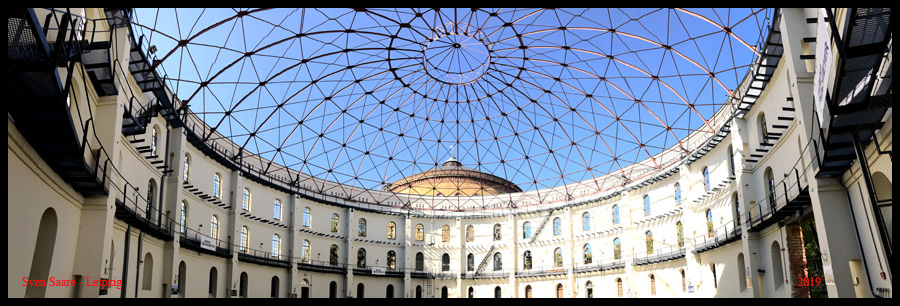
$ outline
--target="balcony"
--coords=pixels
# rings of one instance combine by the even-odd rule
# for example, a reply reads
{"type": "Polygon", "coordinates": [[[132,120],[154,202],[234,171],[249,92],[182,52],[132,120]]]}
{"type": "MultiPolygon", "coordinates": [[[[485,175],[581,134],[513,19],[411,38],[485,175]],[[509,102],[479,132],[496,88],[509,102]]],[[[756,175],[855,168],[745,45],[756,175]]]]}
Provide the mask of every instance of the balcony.
{"type": "Polygon", "coordinates": [[[461,276],[464,279],[486,279],[509,278],[510,272],[508,271],[500,270],[498,271],[488,271],[476,274],[474,271],[469,271],[461,276]]]}
{"type": "Polygon", "coordinates": [[[291,264],[287,256],[282,255],[278,256],[272,256],[272,253],[257,250],[245,249],[244,251],[238,253],[238,259],[239,261],[268,266],[282,268],[291,268],[291,264]]]}
{"type": "Polygon", "coordinates": [[[524,270],[516,271],[515,277],[519,278],[524,277],[544,277],[564,275],[568,274],[569,271],[565,268],[561,267],[533,267],[535,268],[524,270]]]}
{"type": "MultiPolygon", "coordinates": [[[[353,268],[353,276],[374,276],[398,278],[405,278],[405,270],[399,269],[389,269],[386,267],[376,267],[368,266],[365,268],[361,268],[357,267],[353,268]]],[[[419,271],[420,275],[425,272],[419,271]]]]}
{"type": "Polygon", "coordinates": [[[777,183],[771,193],[758,203],[755,207],[751,207],[744,215],[745,220],[749,226],[749,231],[753,232],[757,232],[764,229],[769,226],[810,208],[811,204],[808,181],[800,174],[800,170],[795,166],[790,174],[786,174],[783,180],[777,183]]]}
{"type": "Polygon", "coordinates": [[[742,234],[740,224],[735,220],[717,228],[711,233],[698,236],[693,238],[694,248],[697,252],[702,252],[707,251],[740,239],[742,234]]]}
{"type": "Polygon", "coordinates": [[[685,250],[681,247],[673,246],[668,247],[656,249],[651,253],[640,253],[634,254],[634,265],[643,265],[659,263],[671,260],[682,258],[685,256],[685,250]]]}
{"type": "Polygon", "coordinates": [[[137,195],[131,198],[128,197],[128,193],[136,194],[136,189],[127,182],[125,186],[122,190],[117,190],[115,201],[116,210],[115,217],[145,233],[162,240],[169,240],[173,239],[173,234],[171,229],[174,224],[174,220],[168,219],[164,220],[160,220],[160,212],[154,207],[148,207],[146,200],[137,195]]]}
{"type": "Polygon", "coordinates": [[[625,268],[625,263],[622,259],[618,260],[609,259],[603,260],[589,264],[575,265],[575,273],[584,273],[605,271],[614,269],[625,268]]]}
{"type": "Polygon", "coordinates": [[[232,245],[226,241],[218,239],[213,239],[209,237],[191,229],[185,228],[184,232],[180,234],[180,245],[185,248],[202,253],[225,258],[231,258],[231,253],[232,245]],[[208,242],[206,247],[204,247],[203,240],[207,240],[208,242]]]}

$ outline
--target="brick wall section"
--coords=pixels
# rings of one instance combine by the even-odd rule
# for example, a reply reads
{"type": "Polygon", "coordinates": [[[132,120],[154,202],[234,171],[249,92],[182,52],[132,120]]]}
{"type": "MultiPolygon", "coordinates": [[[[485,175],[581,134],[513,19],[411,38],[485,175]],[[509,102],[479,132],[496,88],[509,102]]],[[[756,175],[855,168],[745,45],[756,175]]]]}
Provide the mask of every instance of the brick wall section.
{"type": "Polygon", "coordinates": [[[800,286],[800,278],[804,279],[808,278],[804,244],[801,227],[799,224],[785,226],[786,234],[786,240],[789,262],[791,293],[792,298],[810,298],[810,287],[806,286],[800,286]]]}

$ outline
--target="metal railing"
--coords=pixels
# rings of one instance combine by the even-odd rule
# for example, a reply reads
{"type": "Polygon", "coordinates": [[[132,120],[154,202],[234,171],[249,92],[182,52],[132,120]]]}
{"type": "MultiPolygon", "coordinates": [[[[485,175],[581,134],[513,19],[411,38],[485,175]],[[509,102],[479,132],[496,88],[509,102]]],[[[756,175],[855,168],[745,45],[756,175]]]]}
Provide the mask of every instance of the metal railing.
{"type": "Polygon", "coordinates": [[[577,273],[582,273],[598,271],[603,271],[612,269],[623,268],[625,267],[625,261],[620,259],[602,259],[600,260],[592,260],[592,262],[588,264],[576,264],[574,270],[577,273]]]}
{"type": "Polygon", "coordinates": [[[732,239],[741,235],[742,228],[737,220],[732,220],[706,234],[699,235],[693,238],[694,249],[700,251],[704,251],[730,241],[732,239]]]}
{"type": "Polygon", "coordinates": [[[633,261],[635,265],[647,264],[670,260],[679,258],[685,256],[685,252],[684,248],[676,246],[670,246],[661,248],[656,248],[651,252],[634,253],[633,257],[633,261]]]}
{"type": "MultiPolygon", "coordinates": [[[[814,167],[820,164],[818,143],[814,138],[817,136],[813,136],[801,153],[801,157],[790,167],[788,171],[781,180],[775,183],[771,190],[766,192],[764,198],[757,202],[755,207],[748,206],[747,212],[743,214],[743,218],[751,228],[756,226],[772,217],[777,212],[788,205],[804,192],[808,192],[809,183],[806,173],[814,167]],[[808,152],[812,154],[816,157],[805,164],[801,164],[803,154],[808,152]]],[[[768,181],[763,183],[768,185],[768,181]]],[[[776,175],[773,171],[772,176],[776,175]]]]}
{"type": "Polygon", "coordinates": [[[566,274],[570,271],[564,266],[562,267],[533,267],[530,269],[518,269],[515,273],[516,278],[517,277],[542,276],[562,275],[566,274]]]}

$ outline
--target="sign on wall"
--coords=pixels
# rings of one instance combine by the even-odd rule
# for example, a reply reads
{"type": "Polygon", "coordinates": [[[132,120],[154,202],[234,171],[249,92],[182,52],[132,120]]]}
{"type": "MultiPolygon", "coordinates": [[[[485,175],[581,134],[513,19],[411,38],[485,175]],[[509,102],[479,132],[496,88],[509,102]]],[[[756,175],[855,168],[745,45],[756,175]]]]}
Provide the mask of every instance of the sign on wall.
{"type": "Polygon", "coordinates": [[[825,8],[821,8],[818,15],[816,39],[815,60],[816,71],[814,77],[814,106],[818,116],[819,128],[822,128],[826,107],[826,100],[829,89],[828,83],[830,71],[832,66],[832,42],[830,32],[830,24],[823,19],[827,16],[825,8]]]}
{"type": "Polygon", "coordinates": [[[371,270],[373,275],[385,275],[385,268],[381,267],[372,267],[371,270]]]}
{"type": "Polygon", "coordinates": [[[200,243],[201,248],[213,251],[217,250],[216,249],[216,241],[213,239],[204,235],[200,235],[201,245],[200,243]]]}

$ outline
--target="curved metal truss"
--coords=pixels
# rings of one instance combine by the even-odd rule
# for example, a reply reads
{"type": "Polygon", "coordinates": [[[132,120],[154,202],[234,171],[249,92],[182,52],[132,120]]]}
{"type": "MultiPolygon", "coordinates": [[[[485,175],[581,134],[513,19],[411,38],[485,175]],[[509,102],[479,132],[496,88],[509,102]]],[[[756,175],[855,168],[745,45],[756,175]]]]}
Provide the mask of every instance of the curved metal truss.
{"type": "Polygon", "coordinates": [[[710,120],[730,99],[756,56],[771,10],[760,9],[465,9],[167,9],[137,10],[132,27],[156,50],[153,65],[173,92],[206,127],[194,130],[204,141],[228,143],[228,151],[261,172],[287,177],[312,177],[317,183],[302,186],[323,194],[351,194],[382,189],[386,183],[436,167],[452,156],[473,169],[508,179],[543,203],[550,188],[570,198],[599,193],[654,173],[678,162],[719,129],[710,120]]]}

